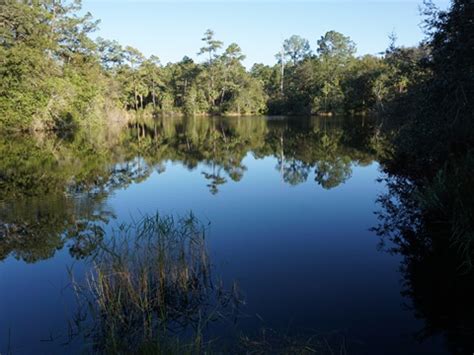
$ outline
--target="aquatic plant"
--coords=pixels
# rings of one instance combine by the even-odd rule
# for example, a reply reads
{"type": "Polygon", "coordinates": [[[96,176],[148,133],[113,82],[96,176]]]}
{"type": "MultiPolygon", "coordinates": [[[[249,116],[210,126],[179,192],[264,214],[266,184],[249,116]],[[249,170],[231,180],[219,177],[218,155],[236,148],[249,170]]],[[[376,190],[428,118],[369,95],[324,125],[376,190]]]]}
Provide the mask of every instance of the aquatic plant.
{"type": "Polygon", "coordinates": [[[170,216],[163,217],[157,214],[153,216],[145,216],[129,225],[122,225],[112,233],[111,237],[99,247],[92,260],[92,267],[82,283],[74,279],[73,284],[79,304],[79,309],[75,321],[78,332],[82,326],[82,334],[92,340],[94,350],[117,353],[142,350],[146,352],[146,348],[160,349],[166,353],[177,346],[197,353],[207,345],[202,332],[212,322],[219,320],[228,321],[236,317],[241,300],[236,283],[228,292],[220,282],[211,276],[211,266],[205,243],[206,228],[191,214],[187,218],[176,219],[170,216]]]}

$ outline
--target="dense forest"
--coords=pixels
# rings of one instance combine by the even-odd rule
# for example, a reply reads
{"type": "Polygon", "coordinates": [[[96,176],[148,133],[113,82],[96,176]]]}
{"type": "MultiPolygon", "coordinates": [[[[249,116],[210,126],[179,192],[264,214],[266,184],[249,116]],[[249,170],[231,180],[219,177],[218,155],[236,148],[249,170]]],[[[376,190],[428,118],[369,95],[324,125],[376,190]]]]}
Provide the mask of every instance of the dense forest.
{"type": "Polygon", "coordinates": [[[138,50],[104,38],[90,39],[99,24],[89,13],[81,16],[81,1],[6,1],[1,4],[0,62],[0,126],[11,129],[46,129],[66,127],[71,125],[123,119],[127,116],[126,112],[140,111],[150,115],[212,115],[365,113],[384,110],[385,103],[403,93],[412,85],[421,82],[429,73],[418,64],[429,55],[429,47],[426,43],[414,48],[396,47],[396,36],[392,34],[389,47],[383,55],[355,57],[356,45],[350,38],[336,31],[329,31],[316,41],[318,48],[312,49],[308,40],[296,35],[285,40],[277,54],[275,65],[254,64],[248,71],[241,63],[245,56],[238,44],[232,43],[225,47],[212,30],[207,30],[202,38],[202,47],[198,53],[202,60],[198,63],[187,57],[176,63],[162,64],[157,56],[146,57],[138,50]]]}

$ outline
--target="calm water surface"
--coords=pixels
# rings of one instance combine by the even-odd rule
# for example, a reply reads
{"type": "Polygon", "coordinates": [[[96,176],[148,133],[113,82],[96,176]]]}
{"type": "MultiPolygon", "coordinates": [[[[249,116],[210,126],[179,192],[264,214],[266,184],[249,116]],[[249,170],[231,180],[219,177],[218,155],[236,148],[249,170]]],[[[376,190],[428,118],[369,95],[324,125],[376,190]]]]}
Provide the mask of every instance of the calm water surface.
{"type": "Polygon", "coordinates": [[[284,331],[333,334],[347,344],[348,354],[446,353],[442,339],[434,338],[419,342],[414,338],[424,322],[416,319],[409,300],[400,294],[403,288],[400,271],[401,257],[378,250],[379,238],[369,229],[376,225],[377,197],[386,190],[384,184],[376,181],[381,173],[371,141],[371,124],[363,119],[349,118],[252,118],[170,118],[133,126],[120,131],[88,131],[66,136],[4,137],[0,138],[0,221],[3,226],[0,230],[0,353],[27,354],[79,352],[82,345],[61,345],[68,340],[68,323],[75,304],[69,288],[68,268],[72,267],[79,274],[87,268],[84,258],[90,251],[86,236],[93,226],[101,225],[106,232],[112,227],[155,212],[179,216],[192,212],[204,223],[210,223],[208,241],[212,263],[225,282],[238,281],[246,302],[245,312],[248,316],[241,324],[245,331],[252,332],[263,326],[284,331]],[[6,237],[6,228],[17,231],[14,238],[6,237]]]}

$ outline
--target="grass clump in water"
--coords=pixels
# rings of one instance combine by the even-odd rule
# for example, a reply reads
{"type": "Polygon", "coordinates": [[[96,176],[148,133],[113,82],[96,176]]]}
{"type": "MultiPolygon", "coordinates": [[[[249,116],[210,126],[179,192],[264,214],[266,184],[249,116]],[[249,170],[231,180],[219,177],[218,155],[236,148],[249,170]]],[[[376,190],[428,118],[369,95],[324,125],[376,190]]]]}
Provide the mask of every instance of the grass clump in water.
{"type": "Polygon", "coordinates": [[[92,339],[94,349],[102,352],[113,353],[144,351],[151,347],[155,353],[164,352],[196,353],[207,347],[203,338],[203,330],[212,322],[218,320],[229,320],[231,316],[235,316],[238,306],[241,302],[235,284],[230,292],[223,289],[222,282],[217,282],[211,276],[211,265],[205,243],[206,228],[192,215],[181,219],[157,215],[145,216],[140,220],[129,225],[123,225],[113,232],[109,242],[102,244],[94,258],[92,269],[82,283],[73,282],[80,307],[77,319],[88,319],[87,337],[92,339]]]}

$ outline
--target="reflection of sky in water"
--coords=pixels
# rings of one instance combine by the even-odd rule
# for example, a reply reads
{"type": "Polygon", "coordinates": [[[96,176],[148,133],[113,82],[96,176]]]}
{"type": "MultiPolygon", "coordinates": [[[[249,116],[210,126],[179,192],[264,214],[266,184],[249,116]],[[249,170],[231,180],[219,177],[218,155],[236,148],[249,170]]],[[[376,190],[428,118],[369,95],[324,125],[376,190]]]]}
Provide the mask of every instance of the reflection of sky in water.
{"type": "MultiPolygon", "coordinates": [[[[192,210],[203,223],[211,222],[208,239],[212,261],[226,282],[237,279],[247,301],[246,313],[253,315],[257,313],[265,320],[265,326],[285,329],[289,326],[323,332],[340,332],[359,344],[363,350],[373,354],[384,353],[433,350],[432,344],[417,345],[411,336],[419,327],[411,311],[403,311],[398,270],[400,258],[377,251],[378,238],[368,230],[377,222],[374,215],[376,195],[385,189],[376,180],[379,174],[377,162],[364,166],[351,165],[352,172],[346,181],[331,189],[324,189],[316,182],[314,168],[310,169],[306,181],[294,186],[283,181],[276,157],[257,159],[248,152],[241,164],[247,168],[241,180],[237,182],[227,177],[227,183],[220,185],[218,194],[211,194],[203,172],[212,172],[212,167],[201,163],[191,171],[179,163],[166,162],[162,173],[154,172],[145,180],[114,191],[109,197],[106,204],[117,217],[111,224],[126,222],[143,214],[159,212],[165,214],[183,215],[192,210]]],[[[0,350],[5,352],[10,328],[13,353],[28,353],[37,350],[61,352],[62,348],[49,342],[35,342],[64,332],[67,316],[71,309],[67,291],[63,296],[61,290],[69,283],[65,267],[74,263],[64,248],[52,258],[32,265],[9,258],[0,265],[0,350]]],[[[255,318],[243,322],[243,326],[263,325],[255,318]]],[[[78,271],[82,268],[81,262],[74,262],[78,271]]]]}

